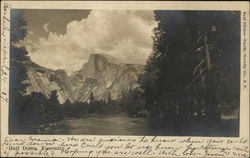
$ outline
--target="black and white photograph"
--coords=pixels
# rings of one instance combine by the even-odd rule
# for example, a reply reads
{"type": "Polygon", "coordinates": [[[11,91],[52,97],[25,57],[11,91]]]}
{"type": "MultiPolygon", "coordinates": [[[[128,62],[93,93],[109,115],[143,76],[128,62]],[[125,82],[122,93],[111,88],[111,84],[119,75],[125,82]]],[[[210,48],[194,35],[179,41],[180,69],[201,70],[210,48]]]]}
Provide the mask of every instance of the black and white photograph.
{"type": "Polygon", "coordinates": [[[191,136],[214,137],[239,137],[240,122],[241,34],[241,12],[237,10],[152,10],[104,9],[14,9],[10,9],[10,45],[8,133],[16,135],[121,135],[148,136],[191,136]]]}

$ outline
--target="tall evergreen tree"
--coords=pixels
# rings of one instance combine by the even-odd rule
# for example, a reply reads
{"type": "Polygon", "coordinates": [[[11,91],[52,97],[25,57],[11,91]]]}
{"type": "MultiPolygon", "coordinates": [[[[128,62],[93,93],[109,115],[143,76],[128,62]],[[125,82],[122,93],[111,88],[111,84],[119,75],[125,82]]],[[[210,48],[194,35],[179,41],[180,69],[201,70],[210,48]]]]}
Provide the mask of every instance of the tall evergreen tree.
{"type": "MultiPolygon", "coordinates": [[[[239,12],[229,11],[224,12],[208,11],[202,11],[200,12],[186,12],[186,17],[189,27],[193,36],[196,47],[196,53],[199,58],[198,63],[196,68],[200,68],[203,64],[203,68],[200,69],[199,75],[196,75],[193,81],[194,85],[199,84],[201,89],[203,89],[202,94],[204,102],[206,113],[212,129],[214,125],[219,124],[221,115],[220,110],[218,106],[220,104],[231,104],[230,101],[239,99],[239,82],[240,40],[240,16],[239,12]],[[226,98],[223,96],[229,96],[226,98]],[[234,92],[232,95],[232,91],[234,92]]],[[[239,102],[235,104],[239,107],[239,102]]]]}
{"type": "Polygon", "coordinates": [[[140,77],[140,85],[144,92],[144,96],[146,100],[146,107],[151,114],[151,116],[163,121],[164,123],[168,122],[168,124],[172,123],[177,125],[177,116],[181,110],[185,108],[184,102],[185,92],[185,86],[188,82],[192,76],[191,68],[194,63],[192,61],[192,55],[190,51],[188,51],[192,49],[192,45],[190,43],[190,39],[192,38],[187,26],[184,13],[179,11],[155,11],[155,19],[159,22],[158,27],[154,30],[155,32],[153,51],[150,57],[146,66],[146,70],[145,74],[140,77]]]}
{"type": "Polygon", "coordinates": [[[90,104],[94,102],[95,100],[93,93],[91,91],[88,101],[89,105],[90,104]]]}
{"type": "Polygon", "coordinates": [[[10,85],[9,83],[10,87],[9,93],[10,97],[9,106],[9,115],[10,133],[12,128],[12,127],[21,124],[21,111],[23,106],[22,101],[22,94],[24,91],[27,85],[23,82],[26,78],[27,74],[26,73],[26,69],[23,64],[24,61],[29,59],[27,56],[27,52],[25,48],[17,46],[17,43],[25,38],[26,34],[26,25],[27,25],[23,17],[23,10],[13,9],[11,10],[10,31],[10,85]]]}
{"type": "Polygon", "coordinates": [[[208,120],[210,125],[220,121],[220,113],[218,105],[226,102],[230,102],[230,99],[224,100],[219,98],[224,95],[219,93],[221,92],[234,98],[238,98],[239,86],[239,24],[239,14],[236,12],[196,11],[155,11],[155,18],[158,22],[158,27],[154,29],[155,34],[153,47],[153,51],[147,62],[145,73],[139,77],[140,84],[146,103],[146,107],[152,117],[167,123],[177,126],[186,121],[186,117],[192,117],[194,113],[199,112],[205,109],[208,120]],[[237,92],[233,94],[227,91],[227,85],[237,92]],[[230,76],[231,79],[225,79],[224,76],[230,76]]]}

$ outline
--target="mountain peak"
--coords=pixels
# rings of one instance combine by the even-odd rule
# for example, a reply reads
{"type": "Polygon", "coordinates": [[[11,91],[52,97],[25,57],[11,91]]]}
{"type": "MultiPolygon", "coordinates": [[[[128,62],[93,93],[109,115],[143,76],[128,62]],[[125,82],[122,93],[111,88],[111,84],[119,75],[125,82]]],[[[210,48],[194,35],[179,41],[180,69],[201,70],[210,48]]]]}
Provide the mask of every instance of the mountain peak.
{"type": "Polygon", "coordinates": [[[129,92],[130,89],[134,89],[138,86],[137,79],[138,75],[143,71],[143,67],[139,65],[133,64],[114,64],[120,61],[110,55],[102,54],[91,54],[89,57],[89,61],[83,65],[83,68],[75,72],[71,76],[67,76],[67,73],[63,70],[58,69],[58,70],[47,69],[36,64],[31,61],[24,63],[27,68],[27,79],[26,81],[29,85],[26,90],[26,94],[30,94],[33,92],[40,92],[49,98],[51,90],[57,90],[58,100],[59,98],[60,103],[64,103],[68,99],[72,102],[76,101],[81,102],[86,102],[92,92],[96,100],[107,100],[111,96],[113,100],[118,100],[122,98],[123,94],[129,92]]]}
{"type": "Polygon", "coordinates": [[[88,62],[90,62],[92,60],[96,60],[100,59],[101,60],[102,59],[110,63],[118,64],[122,62],[121,61],[113,56],[103,53],[94,53],[89,55],[89,59],[88,62]]]}
{"type": "Polygon", "coordinates": [[[87,63],[89,64],[99,62],[97,61],[106,62],[110,62],[108,60],[104,55],[100,54],[90,54],[89,59],[87,63]]]}
{"type": "Polygon", "coordinates": [[[90,78],[94,78],[98,77],[99,72],[103,72],[104,71],[111,66],[114,65],[114,62],[112,62],[111,57],[108,56],[103,54],[90,54],[88,62],[84,64],[82,70],[83,70],[85,75],[90,78]]]}

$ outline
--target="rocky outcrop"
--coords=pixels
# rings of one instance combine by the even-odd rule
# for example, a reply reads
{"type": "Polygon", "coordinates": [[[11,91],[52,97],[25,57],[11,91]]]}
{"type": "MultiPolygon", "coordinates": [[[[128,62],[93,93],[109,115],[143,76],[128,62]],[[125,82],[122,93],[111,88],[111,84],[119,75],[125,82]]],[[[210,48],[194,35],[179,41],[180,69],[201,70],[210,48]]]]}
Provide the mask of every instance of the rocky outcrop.
{"type": "Polygon", "coordinates": [[[50,92],[53,90],[57,90],[58,99],[60,103],[62,103],[66,101],[66,99],[68,99],[72,102],[75,100],[72,87],[67,75],[67,73],[63,70],[53,70],[42,67],[38,65],[31,61],[28,61],[24,63],[27,69],[27,78],[25,82],[29,85],[27,86],[25,94],[29,94],[33,92],[39,92],[43,94],[48,97],[50,96],[50,92]]]}
{"type": "Polygon", "coordinates": [[[115,59],[109,60],[109,58],[102,54],[91,54],[89,58],[88,62],[83,65],[82,69],[74,73],[70,76],[70,80],[76,97],[76,100],[81,101],[87,101],[87,100],[92,92],[96,100],[107,100],[110,95],[112,100],[119,100],[123,94],[128,92],[131,89],[133,89],[138,86],[137,81],[138,75],[142,72],[144,67],[143,65],[129,64],[120,63],[115,59]]]}
{"type": "Polygon", "coordinates": [[[51,90],[57,90],[58,98],[61,104],[68,99],[72,102],[78,101],[79,102],[85,102],[88,100],[91,93],[93,94],[95,100],[107,100],[110,96],[112,100],[117,100],[121,99],[124,94],[130,92],[128,91],[135,88],[138,86],[137,79],[139,74],[143,71],[144,67],[143,65],[129,64],[120,63],[119,61],[113,57],[102,54],[91,54],[87,63],[84,63],[81,69],[68,76],[64,70],[53,70],[42,67],[38,65],[31,61],[28,61],[24,63],[27,69],[27,79],[25,82],[29,84],[27,88],[25,93],[29,94],[33,92],[40,92],[49,97],[51,90]]]}

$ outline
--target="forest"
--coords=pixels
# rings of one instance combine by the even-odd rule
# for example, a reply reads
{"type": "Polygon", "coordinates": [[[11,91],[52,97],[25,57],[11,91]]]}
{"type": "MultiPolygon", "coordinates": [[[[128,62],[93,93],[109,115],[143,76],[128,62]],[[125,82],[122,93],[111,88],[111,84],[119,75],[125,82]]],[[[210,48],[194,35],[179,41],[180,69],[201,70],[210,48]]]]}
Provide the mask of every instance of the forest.
{"type": "Polygon", "coordinates": [[[18,129],[26,129],[32,130],[35,134],[37,128],[42,125],[61,121],[67,118],[83,118],[92,115],[114,115],[125,113],[130,117],[136,117],[147,118],[151,121],[152,128],[169,128],[174,130],[177,135],[185,135],[186,128],[192,124],[193,127],[200,124],[205,124],[207,133],[213,132],[223,125],[221,114],[230,114],[239,109],[240,99],[240,12],[234,11],[162,11],[154,10],[156,22],[158,20],[158,26],[154,29],[153,46],[151,54],[148,59],[145,67],[145,71],[139,77],[138,81],[139,87],[132,90],[120,100],[112,100],[111,97],[106,101],[99,101],[91,94],[88,102],[77,102],[71,103],[68,99],[65,103],[60,104],[57,98],[56,91],[52,91],[49,98],[40,93],[33,92],[31,95],[23,95],[23,92],[28,85],[23,82],[27,74],[23,62],[29,59],[28,54],[25,48],[17,47],[17,43],[26,37],[26,23],[22,16],[22,11],[11,12],[13,17],[11,21],[10,77],[9,130],[12,134],[23,132],[18,129]]]}

